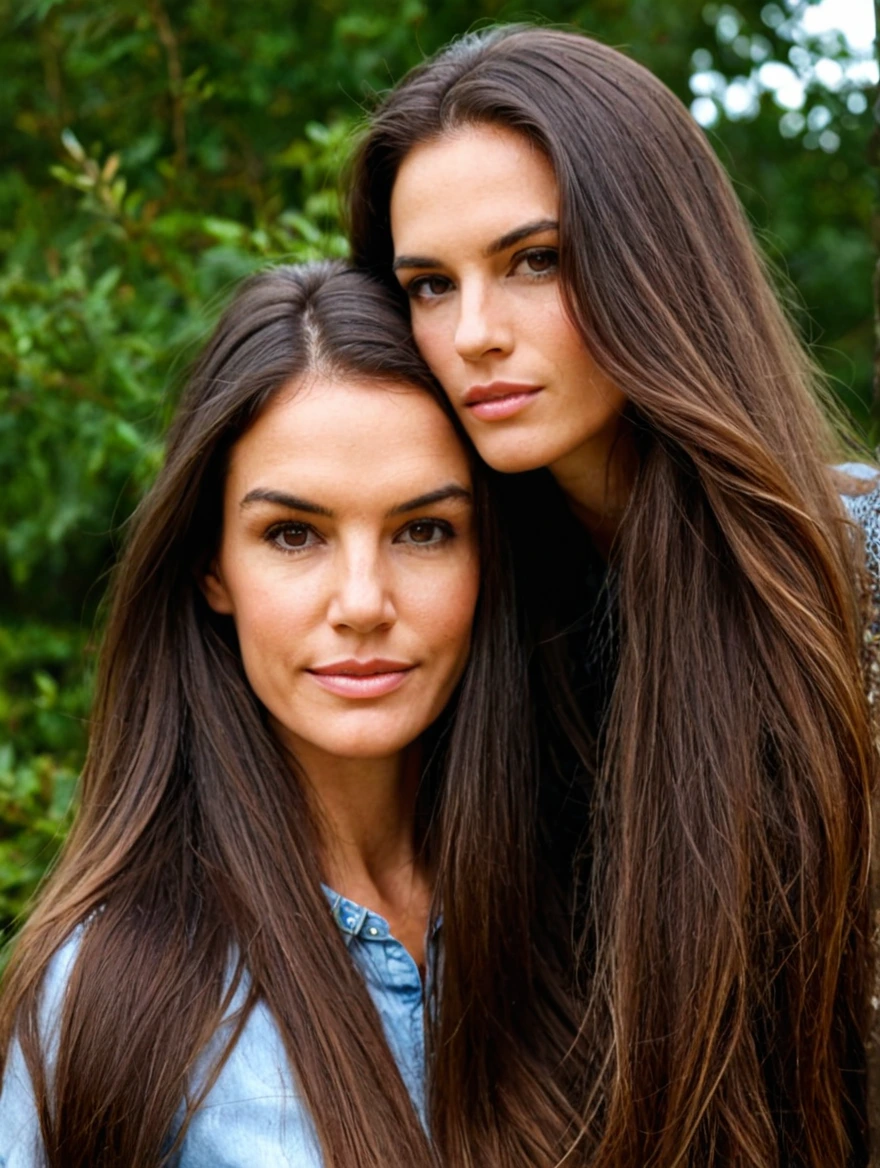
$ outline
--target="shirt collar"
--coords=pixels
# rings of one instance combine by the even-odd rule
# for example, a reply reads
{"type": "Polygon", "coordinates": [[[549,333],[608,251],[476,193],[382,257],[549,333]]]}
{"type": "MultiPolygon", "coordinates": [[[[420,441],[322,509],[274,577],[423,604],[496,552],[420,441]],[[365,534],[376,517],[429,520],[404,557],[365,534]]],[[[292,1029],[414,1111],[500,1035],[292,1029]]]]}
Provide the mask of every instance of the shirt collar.
{"type": "MultiPolygon", "coordinates": [[[[331,913],[347,944],[356,936],[363,941],[385,941],[391,936],[390,928],[384,917],[343,896],[322,883],[322,889],[330,906],[331,913]]],[[[431,933],[431,941],[435,938],[442,924],[442,914],[434,921],[431,933]]]]}

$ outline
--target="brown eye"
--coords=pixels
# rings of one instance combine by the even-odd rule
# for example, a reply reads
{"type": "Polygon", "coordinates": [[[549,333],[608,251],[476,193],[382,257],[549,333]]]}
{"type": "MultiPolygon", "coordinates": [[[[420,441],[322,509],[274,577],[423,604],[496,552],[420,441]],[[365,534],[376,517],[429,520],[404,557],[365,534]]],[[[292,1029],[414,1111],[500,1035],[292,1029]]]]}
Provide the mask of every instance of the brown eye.
{"type": "Polygon", "coordinates": [[[419,523],[410,528],[410,536],[413,542],[420,543],[431,543],[437,530],[437,525],[432,523],[419,523]]]}
{"type": "Polygon", "coordinates": [[[450,282],[447,278],[435,275],[416,278],[410,282],[406,289],[408,295],[414,299],[430,300],[444,295],[450,289],[450,282]]]}
{"type": "Polygon", "coordinates": [[[308,535],[307,529],[304,528],[296,530],[286,530],[279,533],[279,540],[282,545],[288,547],[300,547],[305,545],[308,535]]]}
{"type": "Polygon", "coordinates": [[[454,537],[454,532],[448,524],[430,520],[421,520],[411,524],[397,537],[397,541],[422,546],[438,545],[454,537]]]}
{"type": "Polygon", "coordinates": [[[287,523],[271,529],[267,534],[268,540],[282,551],[298,551],[310,546],[316,540],[316,533],[307,525],[299,523],[287,523]]]}
{"type": "Polygon", "coordinates": [[[555,270],[558,263],[558,254],[555,249],[541,249],[529,253],[524,257],[530,271],[541,274],[555,270]]]}

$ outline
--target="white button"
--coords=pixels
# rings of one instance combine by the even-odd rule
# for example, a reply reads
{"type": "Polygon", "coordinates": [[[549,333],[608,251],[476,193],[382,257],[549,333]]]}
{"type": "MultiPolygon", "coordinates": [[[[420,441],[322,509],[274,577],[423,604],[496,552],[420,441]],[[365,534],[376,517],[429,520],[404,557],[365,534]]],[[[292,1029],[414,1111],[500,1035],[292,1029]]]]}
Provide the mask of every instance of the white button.
{"type": "Polygon", "coordinates": [[[369,928],[369,933],[374,936],[378,934],[378,929],[374,927],[369,928]]]}

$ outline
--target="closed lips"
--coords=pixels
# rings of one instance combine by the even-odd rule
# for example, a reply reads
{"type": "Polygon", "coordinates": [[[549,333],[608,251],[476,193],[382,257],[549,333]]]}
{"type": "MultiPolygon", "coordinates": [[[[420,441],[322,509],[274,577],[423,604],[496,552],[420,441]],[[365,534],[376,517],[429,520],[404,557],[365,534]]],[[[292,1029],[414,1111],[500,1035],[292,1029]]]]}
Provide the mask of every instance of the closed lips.
{"type": "Polygon", "coordinates": [[[464,396],[464,404],[470,407],[484,402],[497,400],[510,397],[529,396],[538,393],[543,387],[531,384],[498,381],[485,385],[477,385],[470,388],[464,396]]]}
{"type": "Polygon", "coordinates": [[[353,659],[311,668],[308,672],[320,675],[339,675],[357,677],[367,677],[379,674],[403,672],[414,667],[406,663],[381,659],[360,662],[353,659]]]}
{"type": "Polygon", "coordinates": [[[490,423],[503,421],[514,417],[529,406],[541,392],[544,387],[517,383],[496,382],[488,385],[472,387],[465,396],[464,403],[471,416],[481,421],[490,423]]]}
{"type": "Polygon", "coordinates": [[[386,661],[341,662],[308,670],[321,688],[337,696],[354,699],[379,698],[396,690],[404,683],[416,666],[405,663],[386,661]]]}

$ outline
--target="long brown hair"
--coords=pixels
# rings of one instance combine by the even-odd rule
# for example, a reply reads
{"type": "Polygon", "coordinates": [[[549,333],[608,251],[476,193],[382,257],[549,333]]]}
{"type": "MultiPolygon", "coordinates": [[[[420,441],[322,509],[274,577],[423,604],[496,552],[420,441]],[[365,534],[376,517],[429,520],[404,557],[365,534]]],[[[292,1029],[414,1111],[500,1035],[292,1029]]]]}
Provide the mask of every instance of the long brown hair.
{"type": "Polygon", "coordinates": [[[580,1102],[586,1133],[573,1156],[601,1168],[836,1165],[864,1162],[865,895],[873,757],[860,669],[859,551],[828,472],[837,444],[818,404],[815,375],[780,307],[727,177],[686,109],[654,76],[624,55],[577,33],[513,26],[465,37],[409,74],[378,108],[356,155],[351,178],[350,219],[354,260],[394,288],[389,206],[397,169],[413,147],[470,124],[496,124],[526,135],[553,164],[560,195],[560,271],[566,306],[593,357],[625,394],[640,449],[638,477],[611,556],[617,592],[617,667],[593,780],[583,879],[589,889],[581,965],[589,1000],[581,1029],[587,1073],[580,1102]]]}
{"type": "MultiPolygon", "coordinates": [[[[248,281],[216,329],[188,384],[170,433],[165,465],[135,517],[113,587],[78,815],[61,859],[17,945],[0,1005],[0,1051],[18,1038],[33,1082],[49,1168],[144,1168],[166,1162],[168,1133],[184,1099],[189,1119],[212,1084],[257,999],[265,1000],[278,1025],[296,1081],[313,1118],[328,1167],[416,1168],[436,1163],[364,985],[331,918],[322,889],[316,830],[302,786],[271,732],[244,674],[229,620],[210,612],[196,580],[218,540],[227,451],[274,394],[307,371],[422,387],[442,400],[385,291],[364,275],[334,264],[275,268],[248,281]],[[57,1049],[40,1027],[40,993],[53,953],[85,921],[62,1009],[57,1049]],[[194,1066],[241,988],[247,996],[220,1061],[198,1082],[191,1082],[194,1066]]],[[[507,554],[489,502],[489,476],[474,466],[482,578],[470,658],[456,700],[434,731],[423,794],[443,928],[443,976],[428,1022],[435,1110],[454,1117],[461,1162],[527,1164],[531,1145],[556,1148],[566,1127],[561,1065],[576,1028],[552,945],[537,945],[553,915],[551,903],[537,904],[535,792],[530,705],[507,554]]]]}

